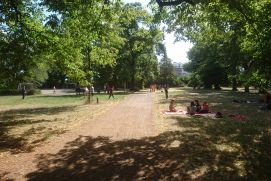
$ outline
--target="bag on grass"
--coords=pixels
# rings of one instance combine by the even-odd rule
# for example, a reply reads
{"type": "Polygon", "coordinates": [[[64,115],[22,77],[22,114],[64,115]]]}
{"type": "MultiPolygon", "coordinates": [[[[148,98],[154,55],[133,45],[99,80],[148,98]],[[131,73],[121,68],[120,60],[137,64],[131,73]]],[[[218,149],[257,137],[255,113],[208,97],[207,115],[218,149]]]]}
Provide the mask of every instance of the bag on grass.
{"type": "Polygon", "coordinates": [[[218,118],[222,118],[223,116],[221,112],[216,112],[215,117],[218,118]]]}

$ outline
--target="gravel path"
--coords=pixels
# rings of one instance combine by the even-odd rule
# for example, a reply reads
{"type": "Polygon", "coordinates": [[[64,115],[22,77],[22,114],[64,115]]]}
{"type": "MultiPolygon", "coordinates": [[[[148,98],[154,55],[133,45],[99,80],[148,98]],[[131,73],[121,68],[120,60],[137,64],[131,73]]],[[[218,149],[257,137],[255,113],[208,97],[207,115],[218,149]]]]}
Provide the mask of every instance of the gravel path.
{"type": "Polygon", "coordinates": [[[90,136],[94,138],[102,136],[108,137],[112,140],[137,139],[144,137],[153,136],[157,135],[156,127],[154,119],[154,106],[153,95],[148,92],[139,92],[129,96],[122,102],[118,104],[95,120],[90,121],[52,140],[45,145],[38,147],[32,153],[22,153],[15,155],[9,155],[6,157],[0,157],[0,180],[27,180],[26,175],[37,170],[39,160],[37,158],[43,154],[57,154],[60,150],[64,149],[66,144],[75,140],[80,136],[90,136]]]}

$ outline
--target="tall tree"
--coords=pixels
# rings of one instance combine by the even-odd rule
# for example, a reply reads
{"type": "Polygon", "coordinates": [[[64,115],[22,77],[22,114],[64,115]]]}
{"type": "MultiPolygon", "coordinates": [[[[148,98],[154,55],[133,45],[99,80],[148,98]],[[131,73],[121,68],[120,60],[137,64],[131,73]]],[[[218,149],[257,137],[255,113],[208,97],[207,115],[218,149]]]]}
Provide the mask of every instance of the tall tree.
{"type": "Polygon", "coordinates": [[[27,81],[34,82],[43,81],[47,76],[46,72],[48,68],[46,64],[49,59],[46,52],[47,42],[46,35],[46,31],[43,25],[43,16],[42,11],[34,1],[28,0],[22,1],[0,1],[0,25],[1,29],[0,36],[0,83],[0,87],[11,88],[16,88],[19,82],[27,81]]]}
{"type": "Polygon", "coordinates": [[[153,9],[159,10],[156,16],[158,18],[162,18],[164,22],[168,24],[168,31],[175,31],[177,40],[182,39],[190,40],[195,44],[211,44],[215,42],[222,45],[221,46],[227,50],[225,51],[222,48],[220,52],[228,57],[221,57],[219,61],[229,67],[228,75],[232,78],[233,91],[236,89],[236,80],[239,74],[238,70],[244,68],[246,72],[246,76],[256,71],[262,75],[267,81],[270,76],[269,68],[266,68],[270,66],[270,54],[266,53],[270,50],[270,29],[268,25],[271,23],[270,12],[270,1],[264,0],[218,0],[214,1],[210,0],[181,1],[175,0],[177,1],[165,1],[169,4],[176,6],[166,7],[160,9],[153,7],[153,9]]]}

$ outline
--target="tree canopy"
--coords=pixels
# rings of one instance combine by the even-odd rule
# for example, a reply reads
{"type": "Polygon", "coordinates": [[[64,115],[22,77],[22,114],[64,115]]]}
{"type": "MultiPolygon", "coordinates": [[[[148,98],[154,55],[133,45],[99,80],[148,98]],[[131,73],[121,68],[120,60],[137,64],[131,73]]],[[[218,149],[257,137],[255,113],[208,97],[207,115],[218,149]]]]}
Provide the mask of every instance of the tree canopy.
{"type": "Polygon", "coordinates": [[[270,85],[271,71],[270,55],[271,49],[271,15],[270,10],[271,4],[270,0],[153,0],[149,7],[152,12],[143,8],[140,3],[125,4],[119,0],[103,1],[84,0],[76,1],[35,0],[10,1],[0,0],[0,88],[15,88],[21,82],[31,82],[38,86],[46,80],[54,80],[59,77],[62,83],[66,81],[77,82],[85,86],[92,84],[101,87],[107,83],[120,87],[125,84],[131,89],[136,89],[154,82],[173,82],[174,77],[171,61],[166,55],[163,39],[164,35],[158,23],[166,23],[166,31],[175,33],[177,41],[182,40],[189,41],[194,44],[188,55],[190,61],[185,67],[192,72],[194,78],[206,88],[214,88],[219,89],[221,85],[231,84],[233,90],[237,90],[237,86],[242,85],[248,90],[248,86],[256,86],[262,90],[270,85]],[[162,57],[159,64],[158,56],[162,57]]]}
{"type": "MultiPolygon", "coordinates": [[[[189,40],[196,46],[190,51],[189,55],[191,62],[190,70],[194,72],[208,72],[211,67],[206,65],[210,62],[210,65],[219,64],[227,74],[228,78],[232,85],[234,91],[237,85],[254,86],[267,87],[270,83],[270,52],[270,32],[271,34],[270,25],[271,21],[270,10],[271,2],[267,0],[206,0],[184,1],[180,0],[170,1],[156,0],[161,7],[153,6],[153,10],[156,11],[156,20],[161,21],[167,24],[167,31],[175,33],[177,40],[189,40]],[[262,81],[256,85],[253,83],[256,75],[262,81]],[[175,5],[168,7],[166,5],[175,5]]],[[[206,84],[208,82],[201,80],[206,84]]]]}
{"type": "Polygon", "coordinates": [[[158,60],[156,56],[156,50],[157,44],[162,42],[163,34],[159,27],[154,24],[152,15],[148,11],[144,10],[140,3],[125,4],[118,0],[110,1],[99,0],[63,1],[46,0],[36,1],[29,0],[17,1],[8,1],[0,0],[0,22],[1,28],[0,35],[1,65],[0,84],[2,88],[8,87],[12,87],[16,88],[19,82],[34,82],[39,84],[45,81],[48,76],[59,76],[64,75],[66,80],[73,82],[77,82],[83,85],[95,84],[102,87],[105,83],[113,83],[120,86],[124,81],[133,89],[153,80],[157,74],[158,70],[158,60]]]}

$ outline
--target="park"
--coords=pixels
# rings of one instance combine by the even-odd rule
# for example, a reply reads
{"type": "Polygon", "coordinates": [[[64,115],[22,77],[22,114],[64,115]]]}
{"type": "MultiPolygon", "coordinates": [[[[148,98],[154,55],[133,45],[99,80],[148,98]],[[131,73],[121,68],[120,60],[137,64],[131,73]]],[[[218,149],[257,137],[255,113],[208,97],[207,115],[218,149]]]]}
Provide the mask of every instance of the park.
{"type": "Polygon", "coordinates": [[[39,1],[24,0],[22,1],[0,1],[0,168],[0,180],[8,181],[27,180],[53,180],[167,180],[271,180],[271,80],[271,28],[270,2],[266,0],[160,0],[150,1],[147,7],[135,1],[104,0],[66,1],[43,0],[39,1]],[[173,32],[177,41],[186,40],[194,45],[187,53],[188,62],[182,64],[181,75],[168,53],[164,40],[165,32],[173,32]],[[191,112],[195,102],[203,109],[203,103],[208,104],[208,111],[203,112],[196,110],[191,112]]]}

